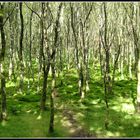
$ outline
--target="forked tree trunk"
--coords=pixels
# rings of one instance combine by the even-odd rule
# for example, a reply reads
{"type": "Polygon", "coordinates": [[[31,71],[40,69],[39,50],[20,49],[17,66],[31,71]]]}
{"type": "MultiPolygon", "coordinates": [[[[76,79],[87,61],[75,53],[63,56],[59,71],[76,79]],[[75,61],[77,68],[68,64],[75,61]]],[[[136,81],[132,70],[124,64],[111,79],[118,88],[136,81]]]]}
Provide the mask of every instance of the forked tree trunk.
{"type": "MultiPolygon", "coordinates": [[[[42,47],[43,63],[43,69],[44,75],[43,79],[44,77],[43,86],[43,90],[41,100],[41,111],[44,111],[45,107],[46,99],[46,92],[48,75],[49,73],[52,60],[54,59],[56,54],[56,50],[58,46],[57,41],[58,43],[58,37],[59,33],[58,35],[59,21],[60,16],[62,5],[62,3],[60,3],[57,13],[57,15],[54,28],[54,34],[55,32],[54,37],[54,42],[51,55],[49,53],[48,56],[47,67],[46,65],[45,58],[43,50],[44,46],[44,30],[43,32],[44,27],[43,25],[42,27],[42,47]]],[[[42,2],[42,8],[43,12],[41,13],[44,13],[43,4],[42,2]]],[[[42,26],[43,24],[43,23],[42,21],[42,26]]]]}

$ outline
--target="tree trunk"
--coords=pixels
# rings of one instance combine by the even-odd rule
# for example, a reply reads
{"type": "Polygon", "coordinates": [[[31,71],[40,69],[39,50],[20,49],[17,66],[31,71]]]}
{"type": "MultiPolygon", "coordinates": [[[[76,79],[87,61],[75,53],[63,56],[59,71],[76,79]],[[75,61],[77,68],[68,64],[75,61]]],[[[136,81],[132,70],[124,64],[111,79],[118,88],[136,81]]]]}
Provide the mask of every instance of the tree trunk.
{"type": "Polygon", "coordinates": [[[1,120],[6,120],[7,118],[7,116],[6,107],[7,109],[6,104],[6,94],[5,87],[6,89],[5,85],[6,85],[5,79],[5,75],[3,67],[3,64],[1,64],[1,76],[2,74],[1,81],[1,103],[2,107],[1,110],[2,108],[1,113],[1,120]]]}
{"type": "Polygon", "coordinates": [[[113,89],[114,82],[116,69],[117,69],[117,64],[120,54],[120,49],[121,45],[119,45],[118,52],[117,50],[116,57],[114,59],[113,69],[112,80],[112,87],[111,88],[113,89]]]}
{"type": "Polygon", "coordinates": [[[23,66],[23,43],[24,29],[24,23],[22,11],[22,3],[23,2],[19,3],[20,15],[21,24],[20,39],[20,47],[19,54],[20,68],[20,82],[19,87],[21,92],[22,92],[23,86],[23,70],[24,72],[23,68],[24,64],[23,66]]]}
{"type": "Polygon", "coordinates": [[[14,75],[14,63],[13,59],[14,49],[13,51],[14,43],[14,30],[12,26],[12,17],[9,17],[9,21],[10,31],[10,58],[9,71],[9,79],[11,80],[12,79],[12,75],[14,75]]]}
{"type": "MultiPolygon", "coordinates": [[[[41,111],[44,111],[45,107],[46,99],[46,95],[47,81],[50,68],[51,63],[54,58],[55,58],[56,50],[58,46],[57,42],[58,40],[58,32],[59,22],[60,14],[62,6],[62,3],[60,3],[57,13],[57,17],[55,22],[54,31],[55,33],[54,38],[54,42],[52,50],[52,54],[50,54],[52,55],[48,54],[48,58],[47,67],[46,65],[45,58],[43,50],[44,45],[43,41],[44,43],[44,33],[43,28],[44,30],[43,21],[42,24],[42,41],[41,39],[42,45],[41,45],[42,47],[43,63],[43,65],[44,78],[43,85],[43,91],[41,99],[41,111]]],[[[43,7],[43,2],[42,5],[42,10],[44,10],[43,7]]],[[[44,13],[43,11],[42,13],[44,13]]]]}
{"type": "Polygon", "coordinates": [[[105,124],[105,128],[108,129],[108,125],[109,121],[108,119],[109,109],[108,100],[108,96],[110,92],[110,79],[111,81],[110,76],[110,49],[108,45],[107,38],[108,40],[107,36],[108,32],[107,27],[108,29],[107,23],[108,19],[107,18],[107,13],[106,8],[107,10],[106,3],[103,3],[104,5],[103,4],[104,8],[104,42],[105,58],[105,63],[104,78],[104,87],[105,93],[104,91],[105,95],[105,99],[106,109],[105,124]]]}
{"type": "Polygon", "coordinates": [[[70,67],[69,64],[70,66],[69,62],[70,64],[70,59],[69,54],[70,56],[69,51],[70,51],[69,48],[69,44],[70,38],[69,40],[70,36],[70,29],[69,25],[70,27],[69,23],[69,19],[68,18],[67,25],[68,23],[67,28],[67,33],[66,44],[67,48],[66,46],[66,52],[67,56],[66,54],[67,58],[67,69],[68,71],[70,67]]]}
{"type": "MultiPolygon", "coordinates": [[[[28,89],[30,93],[30,82],[31,74],[34,82],[34,77],[32,67],[32,20],[33,12],[31,12],[30,19],[30,28],[29,29],[30,33],[28,34],[30,34],[30,38],[29,49],[29,56],[28,69],[28,89]]],[[[28,45],[27,44],[27,46],[28,46],[28,45]]]]}
{"type": "Polygon", "coordinates": [[[63,79],[62,81],[63,77],[63,67],[62,54],[62,48],[63,50],[62,44],[63,46],[62,42],[62,38],[60,36],[60,46],[59,50],[60,54],[59,52],[60,56],[59,55],[60,60],[60,82],[61,80],[60,84],[62,87],[63,83],[63,79]]]}
{"type": "Polygon", "coordinates": [[[130,49],[128,53],[129,53],[128,61],[129,63],[128,62],[129,75],[129,79],[132,80],[132,56],[131,52],[132,54],[132,50],[131,46],[127,46],[131,48],[130,49]]]}
{"type": "Polygon", "coordinates": [[[43,83],[43,88],[41,100],[41,105],[40,108],[41,106],[41,111],[44,111],[45,110],[46,96],[46,90],[48,82],[49,81],[47,81],[50,68],[50,63],[48,63],[46,70],[44,66],[43,69],[43,74],[44,72],[43,78],[44,76],[43,83]]]}
{"type": "Polygon", "coordinates": [[[56,79],[55,76],[55,68],[54,59],[52,65],[51,63],[52,73],[52,88],[50,98],[50,120],[49,129],[49,133],[53,133],[54,131],[54,102],[55,88],[56,79]]]}
{"type": "Polygon", "coordinates": [[[140,60],[139,58],[138,65],[138,70],[137,77],[138,75],[137,79],[138,77],[137,90],[137,112],[140,113],[140,60]]]}
{"type": "MultiPolygon", "coordinates": [[[[6,109],[6,95],[5,84],[6,86],[5,77],[5,73],[3,65],[4,65],[4,61],[5,53],[6,45],[5,34],[3,26],[3,15],[1,15],[0,18],[0,25],[1,41],[2,49],[0,55],[0,65],[1,69],[0,67],[1,81],[1,92],[0,90],[1,94],[1,111],[0,120],[6,120],[7,116],[6,109]]],[[[0,6],[2,13],[4,8],[3,4],[0,3],[0,6]]]]}

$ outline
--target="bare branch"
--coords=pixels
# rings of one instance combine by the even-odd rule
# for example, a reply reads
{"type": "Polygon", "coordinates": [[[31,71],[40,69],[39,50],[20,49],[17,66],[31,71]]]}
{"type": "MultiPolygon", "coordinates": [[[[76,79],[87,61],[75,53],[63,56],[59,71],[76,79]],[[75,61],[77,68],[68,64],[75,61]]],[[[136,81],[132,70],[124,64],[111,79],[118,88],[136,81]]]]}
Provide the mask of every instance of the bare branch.
{"type": "Polygon", "coordinates": [[[24,2],[24,3],[27,7],[29,9],[34,13],[41,19],[39,20],[42,20],[41,16],[35,11],[31,8],[24,2]]]}
{"type": "Polygon", "coordinates": [[[86,21],[87,21],[92,10],[92,4],[90,8],[90,9],[87,15],[83,25],[84,25],[85,28],[86,21]]]}

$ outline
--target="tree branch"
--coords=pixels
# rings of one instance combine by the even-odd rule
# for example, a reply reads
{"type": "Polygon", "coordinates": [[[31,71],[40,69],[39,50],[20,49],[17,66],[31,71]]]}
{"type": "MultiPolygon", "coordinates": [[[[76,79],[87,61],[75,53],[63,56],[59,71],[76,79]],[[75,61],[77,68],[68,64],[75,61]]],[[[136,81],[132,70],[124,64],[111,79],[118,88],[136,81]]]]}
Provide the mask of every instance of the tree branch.
{"type": "Polygon", "coordinates": [[[11,12],[3,23],[2,27],[3,26],[4,26],[12,14],[16,6],[17,5],[15,5],[11,12]]]}
{"type": "Polygon", "coordinates": [[[42,20],[41,16],[35,11],[31,8],[24,2],[24,3],[27,7],[29,9],[34,13],[42,20]]]}
{"type": "Polygon", "coordinates": [[[86,21],[87,21],[92,10],[92,4],[90,8],[90,9],[87,15],[83,25],[84,25],[85,28],[86,21]]]}

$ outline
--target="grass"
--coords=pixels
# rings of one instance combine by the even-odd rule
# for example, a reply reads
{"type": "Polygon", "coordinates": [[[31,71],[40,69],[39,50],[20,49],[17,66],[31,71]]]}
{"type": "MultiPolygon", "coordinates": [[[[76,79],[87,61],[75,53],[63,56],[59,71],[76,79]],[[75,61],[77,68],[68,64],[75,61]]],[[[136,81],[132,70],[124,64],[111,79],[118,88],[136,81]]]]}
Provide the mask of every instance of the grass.
{"type": "MultiPolygon", "coordinates": [[[[73,116],[76,120],[78,125],[82,126],[86,130],[97,137],[133,137],[140,137],[140,132],[139,134],[140,126],[140,115],[135,113],[136,89],[137,80],[124,80],[116,81],[113,89],[113,93],[109,99],[109,115],[108,113],[109,121],[109,127],[107,131],[104,126],[106,109],[105,110],[103,81],[101,81],[99,72],[95,75],[92,73],[91,79],[89,84],[90,90],[86,95],[85,100],[84,98],[81,102],[78,93],[78,78],[75,70],[71,69],[69,72],[65,71],[62,85],[60,85],[60,80],[57,76],[57,88],[59,95],[55,100],[55,119],[54,126],[55,130],[54,133],[50,134],[48,132],[50,114],[49,103],[50,86],[51,82],[51,78],[49,78],[49,85],[47,93],[47,98],[46,109],[41,118],[40,119],[39,104],[40,106],[41,90],[37,93],[37,88],[38,82],[36,78],[34,82],[30,80],[31,86],[30,90],[27,89],[27,80],[25,80],[23,94],[18,93],[18,89],[17,84],[11,81],[8,81],[6,86],[7,96],[8,121],[4,122],[0,124],[0,137],[68,137],[71,135],[67,126],[62,112],[64,108],[73,111],[73,116]]],[[[40,79],[40,86],[43,80],[43,79],[40,79]]]]}
{"type": "Polygon", "coordinates": [[[46,113],[43,114],[42,119],[43,120],[37,120],[37,116],[38,116],[37,114],[33,114],[29,113],[25,112],[27,113],[23,113],[17,116],[16,114],[16,116],[9,114],[10,116],[8,122],[3,126],[1,125],[0,136],[3,137],[43,137],[45,136],[45,132],[47,128],[48,121],[45,116],[46,116],[46,113]],[[45,126],[46,123],[46,128],[45,126]]]}

